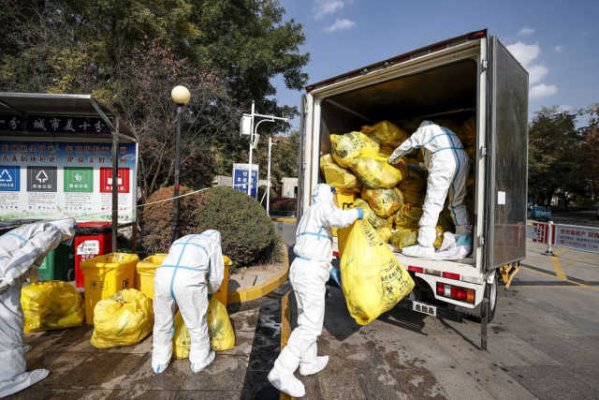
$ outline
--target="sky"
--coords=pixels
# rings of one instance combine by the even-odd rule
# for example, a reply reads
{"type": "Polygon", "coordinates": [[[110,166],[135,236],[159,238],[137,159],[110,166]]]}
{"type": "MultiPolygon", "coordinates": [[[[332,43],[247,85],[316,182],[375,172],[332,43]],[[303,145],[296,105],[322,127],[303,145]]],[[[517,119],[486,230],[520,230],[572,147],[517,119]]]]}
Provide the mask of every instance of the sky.
{"type": "MultiPolygon", "coordinates": [[[[599,0],[499,0],[495,1],[479,0],[279,0],[286,11],[285,21],[292,19],[303,25],[306,39],[300,51],[310,53],[310,60],[304,69],[309,75],[309,84],[446,39],[485,28],[508,48],[529,72],[529,118],[543,107],[556,106],[565,111],[573,111],[599,102],[599,0]]],[[[279,76],[273,81],[277,90],[276,100],[281,104],[299,107],[302,91],[288,90],[279,76]]],[[[296,117],[291,125],[297,129],[300,121],[296,117]]]]}

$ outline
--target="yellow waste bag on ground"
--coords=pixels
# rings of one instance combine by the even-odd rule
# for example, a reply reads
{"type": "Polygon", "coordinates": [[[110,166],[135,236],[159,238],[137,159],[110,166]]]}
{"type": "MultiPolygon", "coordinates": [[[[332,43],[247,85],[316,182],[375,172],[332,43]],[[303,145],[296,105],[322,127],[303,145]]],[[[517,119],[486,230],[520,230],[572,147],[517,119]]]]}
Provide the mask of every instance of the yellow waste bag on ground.
{"type": "Polygon", "coordinates": [[[329,186],[335,187],[338,191],[349,192],[359,192],[361,188],[361,184],[357,177],[351,173],[348,169],[343,168],[336,164],[330,154],[325,154],[320,159],[320,166],[326,182],[329,186]]]}
{"type": "Polygon", "coordinates": [[[367,201],[374,212],[381,218],[387,218],[391,216],[400,209],[404,202],[403,196],[400,190],[394,188],[390,189],[365,189],[362,190],[362,198],[367,201]]]}
{"type": "Polygon", "coordinates": [[[97,348],[107,348],[131,345],[138,343],[148,336],[152,332],[153,324],[153,314],[152,303],[149,297],[137,289],[124,289],[105,299],[101,300],[95,305],[94,312],[94,329],[90,343],[97,348]]]}
{"type": "Polygon", "coordinates": [[[23,287],[21,293],[21,304],[24,315],[24,333],[30,332],[68,328],[82,325],[84,318],[84,304],[81,296],[71,284],[61,281],[45,281],[31,284],[23,287]]]}
{"type": "Polygon", "coordinates": [[[359,325],[367,325],[384,313],[390,310],[403,298],[411,292],[414,286],[414,282],[406,270],[368,222],[364,220],[358,220],[353,225],[349,234],[345,250],[341,258],[341,267],[342,287],[349,313],[359,325]]]}
{"type": "Polygon", "coordinates": [[[382,145],[396,148],[398,146],[407,139],[408,133],[403,130],[396,125],[388,121],[382,121],[370,126],[363,126],[361,129],[362,132],[370,136],[382,145]]]}
{"type": "Polygon", "coordinates": [[[401,180],[407,176],[407,164],[402,160],[393,166],[389,165],[386,158],[379,155],[360,157],[352,168],[363,184],[369,188],[375,189],[384,188],[391,188],[397,185],[401,180]]]}
{"type": "Polygon", "coordinates": [[[378,143],[361,132],[350,132],[350,133],[339,135],[334,134],[330,135],[331,147],[331,153],[333,158],[337,164],[343,167],[348,168],[355,164],[359,158],[376,155],[379,151],[379,147],[378,143]]]}
{"type": "MultiPolygon", "coordinates": [[[[213,298],[209,301],[207,319],[211,345],[212,350],[219,351],[224,351],[232,349],[235,345],[235,334],[225,306],[221,302],[213,298]]],[[[188,329],[186,327],[184,321],[180,312],[178,311],[175,317],[174,323],[175,327],[175,334],[173,340],[173,353],[176,359],[187,358],[189,355],[191,341],[188,329]]]]}

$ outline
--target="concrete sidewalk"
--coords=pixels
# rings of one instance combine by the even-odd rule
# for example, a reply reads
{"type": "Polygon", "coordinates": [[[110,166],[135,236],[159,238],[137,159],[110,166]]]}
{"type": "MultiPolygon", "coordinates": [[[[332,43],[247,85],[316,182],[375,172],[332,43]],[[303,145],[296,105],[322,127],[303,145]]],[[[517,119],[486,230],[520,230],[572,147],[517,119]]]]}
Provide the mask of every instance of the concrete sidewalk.
{"type": "Polygon", "coordinates": [[[244,387],[246,374],[249,369],[249,362],[255,338],[259,308],[234,313],[231,317],[236,332],[236,347],[232,350],[218,353],[213,364],[202,373],[192,374],[188,359],[173,361],[167,371],[160,375],[154,375],[151,366],[151,356],[152,340],[151,336],[135,346],[99,350],[88,344],[93,328],[88,326],[27,336],[27,343],[33,347],[28,354],[28,369],[45,368],[51,370],[50,377],[13,397],[15,399],[187,399],[195,398],[210,399],[239,399],[244,387]]]}

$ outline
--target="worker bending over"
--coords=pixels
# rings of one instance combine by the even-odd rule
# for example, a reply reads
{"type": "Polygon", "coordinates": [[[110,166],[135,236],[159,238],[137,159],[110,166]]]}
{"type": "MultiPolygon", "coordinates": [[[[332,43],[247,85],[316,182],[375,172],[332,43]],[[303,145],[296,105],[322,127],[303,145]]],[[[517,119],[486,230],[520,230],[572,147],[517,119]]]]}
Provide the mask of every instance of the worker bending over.
{"type": "Polygon", "coordinates": [[[403,248],[403,254],[414,257],[432,258],[436,255],[433,245],[436,238],[436,227],[440,213],[444,206],[446,198],[449,194],[449,208],[456,230],[458,248],[455,249],[455,254],[467,255],[470,251],[471,245],[471,228],[465,203],[466,191],[466,182],[469,170],[469,159],[459,138],[450,130],[425,120],[416,131],[398,147],[394,150],[387,162],[392,165],[414,150],[420,148],[424,148],[425,166],[428,170],[427,189],[423,207],[423,214],[419,221],[418,244],[403,248]]]}
{"type": "Polygon", "coordinates": [[[29,348],[23,342],[24,317],[20,301],[22,286],[26,279],[39,268],[47,254],[58,246],[61,241],[73,238],[75,222],[71,217],[60,220],[41,223],[28,224],[12,230],[0,236],[0,398],[16,393],[46,378],[50,372],[44,368],[26,372],[26,352],[29,348]]]}
{"type": "Polygon", "coordinates": [[[190,335],[191,342],[189,358],[191,363],[191,369],[195,374],[207,367],[215,359],[215,353],[211,350],[207,319],[208,303],[208,293],[215,293],[222,283],[224,272],[224,263],[221,248],[221,234],[215,230],[207,230],[202,233],[184,236],[173,243],[166,258],[156,272],[154,284],[155,295],[153,300],[154,316],[152,367],[156,374],[162,373],[168,366],[172,357],[172,347],[175,306],[178,306],[190,335]]]}

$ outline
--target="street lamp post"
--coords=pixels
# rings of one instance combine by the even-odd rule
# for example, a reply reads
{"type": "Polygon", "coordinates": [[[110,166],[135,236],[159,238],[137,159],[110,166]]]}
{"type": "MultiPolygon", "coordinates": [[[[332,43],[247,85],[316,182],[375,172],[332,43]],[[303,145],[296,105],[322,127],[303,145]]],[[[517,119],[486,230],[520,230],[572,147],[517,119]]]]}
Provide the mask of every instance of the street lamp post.
{"type": "Polygon", "coordinates": [[[249,176],[247,190],[248,197],[251,193],[252,181],[252,170],[253,152],[253,148],[256,147],[255,138],[258,136],[257,129],[260,123],[265,122],[275,122],[275,120],[288,122],[288,118],[259,114],[255,112],[255,102],[252,100],[251,114],[244,114],[241,120],[240,133],[243,135],[250,135],[249,158],[249,176]],[[262,118],[259,122],[255,123],[255,117],[262,118]]]}
{"type": "Polygon", "coordinates": [[[266,211],[268,216],[270,216],[270,198],[271,176],[271,170],[272,148],[272,137],[269,137],[268,148],[268,157],[267,178],[267,184],[266,205],[266,211]]]}
{"type": "Polygon", "coordinates": [[[171,242],[175,241],[177,237],[177,228],[179,217],[180,203],[179,196],[180,157],[180,148],[181,126],[181,119],[182,109],[190,100],[190,91],[184,86],[178,85],[173,88],[171,92],[171,97],[177,106],[176,138],[175,143],[175,167],[173,199],[172,238],[171,242]]]}

